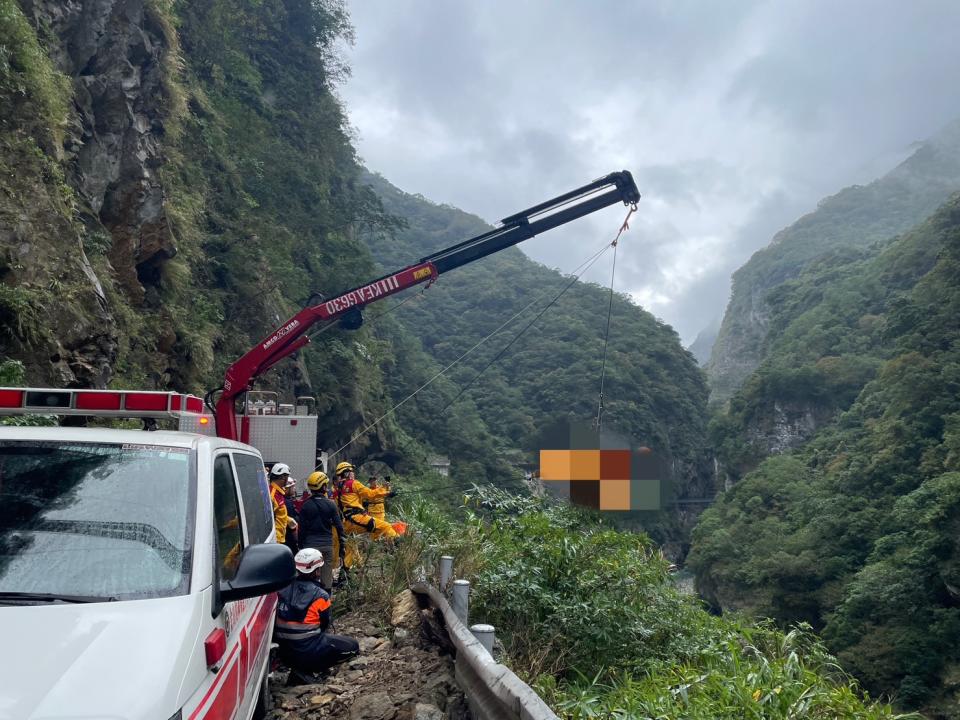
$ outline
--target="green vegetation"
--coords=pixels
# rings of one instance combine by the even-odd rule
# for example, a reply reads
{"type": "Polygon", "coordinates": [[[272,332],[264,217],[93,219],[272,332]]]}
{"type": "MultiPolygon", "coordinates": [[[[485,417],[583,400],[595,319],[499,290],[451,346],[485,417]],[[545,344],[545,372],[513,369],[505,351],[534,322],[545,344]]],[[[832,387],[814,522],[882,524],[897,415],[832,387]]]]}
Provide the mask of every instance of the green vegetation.
{"type": "MultiPolygon", "coordinates": [[[[349,32],[341,6],[335,2],[308,2],[208,0],[200,2],[155,3],[155,11],[178,35],[168,39],[180,62],[171,61],[167,110],[173,144],[162,176],[170,196],[169,210],[178,244],[178,257],[162,266],[145,301],[155,319],[142,325],[129,344],[130,367],[149,367],[158,334],[176,338],[170,351],[175,360],[171,385],[195,391],[215,386],[227,364],[247,350],[281,318],[290,314],[315,290],[328,291],[332,276],[369,273],[369,256],[344,234],[347,224],[370,216],[376,203],[355,182],[358,171],[339,103],[334,96],[327,66],[334,42],[349,32]],[[180,74],[171,73],[178,64],[184,68],[180,74]]],[[[315,368],[315,387],[321,398],[341,381],[346,384],[357,377],[357,363],[342,363],[334,373],[332,353],[308,353],[305,363],[315,368]]],[[[303,371],[281,378],[282,384],[304,386],[303,371]]]]}
{"type": "Polygon", "coordinates": [[[767,454],[767,436],[774,421],[770,412],[775,403],[783,408],[798,408],[810,414],[820,426],[851,405],[867,382],[873,378],[882,363],[894,354],[886,324],[886,309],[934,267],[941,244],[929,240],[938,234],[932,219],[904,236],[863,249],[834,250],[809,263],[796,279],[783,282],[766,295],[770,307],[767,346],[762,363],[732,398],[724,412],[715,414],[710,433],[722,464],[734,478],[740,477],[767,454]]]}
{"type": "MultiPolygon", "coordinates": [[[[202,391],[218,385],[226,367],[317,292],[331,295],[487,229],[479,219],[404,194],[360,170],[335,84],[345,71],[334,49],[352,34],[340,0],[148,0],[145,24],[160,41],[163,81],[151,119],[163,149],[159,174],[175,254],[120,271],[114,237],[79,196],[69,162],[83,125],[72,107],[71,85],[50,60],[62,38],[28,19],[14,0],[0,0],[0,225],[11,229],[0,252],[0,382],[12,385],[55,376],[68,351],[105,364],[114,385],[202,391]]],[[[896,693],[898,702],[949,717],[960,686],[957,541],[960,506],[960,299],[957,201],[903,239],[888,240],[930,212],[960,175],[947,141],[927,145],[886,181],[832,197],[738,275],[733,312],[745,318],[752,290],[761,295],[770,332],[753,349],[765,363],[710,428],[725,467],[746,478],[703,518],[693,558],[702,586],[723,604],[822,629],[830,648],[875,692],[896,693]],[[747,430],[764,425],[774,402],[808,411],[820,433],[797,455],[763,460],[769,449],[747,430]]],[[[710,616],[672,587],[663,561],[644,537],[618,533],[588,516],[493,494],[465,518],[416,502],[409,517],[420,531],[395,553],[388,577],[360,579],[401,586],[423,551],[455,550],[463,573],[475,579],[479,612],[500,625],[512,664],[569,717],[888,717],[890,709],[865,703],[807,629],[778,630],[710,616]]],[[[502,333],[391,416],[386,412],[534,298],[551,299],[567,280],[512,250],[445,277],[422,297],[356,332],[327,327],[299,357],[271,372],[263,384],[317,396],[322,447],[340,447],[377,417],[388,416],[347,450],[356,459],[385,459],[408,477],[410,496],[428,495],[448,505],[470,480],[517,485],[516,463],[536,449],[537,428],[562,415],[588,421],[594,415],[606,289],[588,285],[572,289],[505,357],[472,381],[513,334],[502,333]],[[449,481],[421,472],[429,452],[445,452],[455,463],[449,481]]],[[[614,299],[605,422],[673,459],[680,493],[707,493],[703,378],[673,332],[619,296],[614,299]]],[[[657,538],[684,539],[675,515],[644,524],[657,538]]],[[[751,327],[727,326],[726,337],[749,344],[751,327]]],[[[369,320],[396,306],[371,307],[369,320]]]]}
{"type": "MultiPolygon", "coordinates": [[[[566,417],[588,423],[595,418],[603,337],[610,290],[585,282],[570,289],[501,359],[484,369],[526,323],[567,285],[570,279],[530,260],[513,248],[443,276],[418,299],[406,304],[390,317],[400,325],[392,337],[398,352],[390,377],[392,394],[397,399],[405,397],[533,301],[534,305],[512,324],[458,364],[443,379],[401,408],[398,419],[412,435],[452,458],[459,476],[478,481],[503,478],[503,458],[533,459],[540,430],[552,419],[566,417]],[[424,352],[397,338],[396,332],[418,338],[424,352]]],[[[701,494],[708,475],[705,441],[706,385],[693,357],[682,348],[675,332],[619,294],[614,297],[606,375],[604,423],[635,441],[658,450],[676,460],[678,491],[701,494]]],[[[405,220],[405,227],[392,233],[368,232],[363,235],[377,260],[386,268],[400,268],[429,253],[491,229],[477,217],[403,193],[379,177],[369,177],[386,211],[405,220]]],[[[608,238],[592,238],[582,244],[592,252],[608,238]]],[[[659,537],[681,538],[681,532],[660,527],[659,537]]],[[[661,517],[657,527],[671,521],[661,517]]]]}
{"type": "Polygon", "coordinates": [[[960,391],[960,198],[954,198],[915,230],[869,250],[824,258],[775,290],[768,359],[732,401],[730,413],[712,425],[726,463],[746,469],[762,462],[700,518],[690,558],[702,590],[722,606],[742,608],[784,623],[805,620],[821,630],[829,648],[873,693],[892,693],[903,706],[922,709],[936,717],[957,717],[957,675],[960,659],[955,640],[960,629],[960,498],[958,494],[960,391]],[[818,409],[825,423],[806,445],[791,455],[764,459],[763,449],[744,440],[747,428],[766,407],[794,400],[818,409]]]}
{"type": "Polygon", "coordinates": [[[424,503],[408,504],[404,517],[415,530],[392,555],[380,556],[376,547],[368,571],[351,591],[357,600],[381,602],[406,586],[427,562],[430,566],[440,554],[454,554],[456,576],[471,579],[471,617],[493,624],[507,652],[504,661],[535,687],[562,717],[578,720],[592,718],[894,718],[889,706],[871,702],[841,670],[808,628],[798,627],[785,633],[768,626],[707,614],[695,599],[680,592],[667,572],[667,563],[645,536],[614,531],[597,517],[563,505],[551,505],[485,488],[472,493],[468,512],[453,514],[424,503]]]}
{"type": "MultiPolygon", "coordinates": [[[[156,1],[149,4],[154,24],[165,33],[163,117],[167,160],[161,171],[177,254],[138,274],[145,291],[142,303],[133,306],[126,290],[112,283],[106,288],[109,304],[121,327],[113,384],[117,386],[159,386],[200,393],[219,384],[226,368],[317,292],[331,295],[375,274],[375,267],[365,247],[352,238],[355,224],[389,227],[396,221],[385,216],[374,194],[359,181],[360,170],[350,140],[343,110],[332,90],[343,72],[332,48],[352,32],[339,1],[274,0],[252,3],[244,0],[156,1]]],[[[317,396],[322,447],[340,446],[358,429],[385,412],[391,402],[383,379],[392,362],[390,348],[365,329],[354,334],[331,327],[303,352],[262,379],[264,387],[317,396]]],[[[403,446],[414,460],[423,454],[390,419],[351,449],[359,455],[403,446]]],[[[109,249],[109,240],[93,233],[86,244],[92,251],[109,249]]],[[[97,261],[110,274],[106,258],[97,261]]]]}
{"type": "MultiPolygon", "coordinates": [[[[14,360],[0,361],[0,386],[13,387],[23,386],[25,377],[25,368],[21,362],[14,360]]],[[[40,415],[28,415],[18,416],[0,416],[0,425],[15,426],[57,426],[57,420],[56,416],[40,415]]]]}
{"type": "Polygon", "coordinates": [[[19,386],[23,383],[25,375],[25,370],[21,362],[14,360],[0,361],[0,385],[5,386],[19,386]]]}
{"type": "Polygon", "coordinates": [[[0,250],[0,357],[7,354],[10,343],[35,352],[52,335],[46,320],[54,299],[75,290],[74,277],[60,269],[54,272],[32,268],[22,248],[30,248],[32,224],[36,213],[48,211],[56,234],[69,236],[74,222],[75,198],[73,190],[66,182],[59,158],[72,96],[69,78],[57,71],[46,50],[42,29],[39,36],[14,0],[0,0],[0,168],[0,228],[5,228],[4,245],[0,250]]]}
{"type": "MultiPolygon", "coordinates": [[[[0,137],[0,226],[12,229],[0,250],[0,331],[4,355],[24,361],[29,382],[42,385],[62,376],[51,366],[80,345],[82,362],[103,362],[112,386],[169,389],[201,393],[220,384],[225,368],[306,301],[313,291],[333,294],[376,273],[366,248],[353,238],[355,225],[391,226],[372,191],[363,185],[343,112],[332,86],[342,73],[332,48],[351,33],[342,3],[335,0],[150,0],[145,7],[144,30],[158,40],[163,78],[160,92],[144,98],[163,145],[163,164],[159,169],[173,249],[138,267],[121,267],[128,259],[92,208],[69,203],[59,134],[71,106],[69,79],[53,71],[44,42],[53,56],[64,39],[48,28],[31,26],[15,2],[4,1],[0,6],[0,98],[4,107],[0,137]],[[91,283],[82,247],[103,289],[91,283]]],[[[365,329],[353,334],[333,328],[308,349],[263,380],[291,393],[311,392],[318,397],[323,447],[337,446],[392,404],[383,378],[392,364],[390,348],[365,329]]],[[[425,454],[390,420],[352,449],[358,454],[402,447],[413,459],[425,454]]],[[[71,113],[71,133],[82,122],[71,113]]]]}
{"type": "Polygon", "coordinates": [[[55,151],[54,143],[61,139],[71,99],[69,80],[55,69],[35,33],[15,0],[0,0],[0,105],[4,108],[0,119],[0,134],[5,135],[15,128],[17,132],[47,145],[48,150],[55,151]]]}

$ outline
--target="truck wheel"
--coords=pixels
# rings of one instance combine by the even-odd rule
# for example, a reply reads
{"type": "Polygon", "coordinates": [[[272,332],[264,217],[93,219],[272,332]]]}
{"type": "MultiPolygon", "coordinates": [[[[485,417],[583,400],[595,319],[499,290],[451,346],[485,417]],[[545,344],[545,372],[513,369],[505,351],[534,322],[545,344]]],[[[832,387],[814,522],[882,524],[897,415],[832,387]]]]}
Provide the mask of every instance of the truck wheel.
{"type": "Polygon", "coordinates": [[[252,715],[252,720],[265,720],[266,717],[272,706],[269,684],[269,668],[267,668],[262,681],[252,715]]]}

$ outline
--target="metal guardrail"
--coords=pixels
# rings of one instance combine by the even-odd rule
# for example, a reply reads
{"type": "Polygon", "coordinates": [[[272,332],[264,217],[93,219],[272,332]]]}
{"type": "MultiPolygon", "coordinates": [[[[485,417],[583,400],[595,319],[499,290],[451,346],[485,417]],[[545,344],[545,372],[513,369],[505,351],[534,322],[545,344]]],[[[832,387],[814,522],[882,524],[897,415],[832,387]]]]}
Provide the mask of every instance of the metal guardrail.
{"type": "MultiPolygon", "coordinates": [[[[464,692],[474,718],[478,720],[560,720],[532,689],[505,666],[495,661],[490,652],[478,636],[488,642],[492,650],[493,628],[489,626],[473,626],[473,632],[467,627],[468,609],[466,600],[469,584],[464,581],[455,581],[460,589],[457,598],[458,614],[440,590],[425,582],[414,583],[410,588],[415,594],[429,598],[430,604],[441,612],[450,638],[456,650],[455,667],[456,681],[464,692]]],[[[441,584],[446,585],[450,564],[441,560],[441,584]]]]}

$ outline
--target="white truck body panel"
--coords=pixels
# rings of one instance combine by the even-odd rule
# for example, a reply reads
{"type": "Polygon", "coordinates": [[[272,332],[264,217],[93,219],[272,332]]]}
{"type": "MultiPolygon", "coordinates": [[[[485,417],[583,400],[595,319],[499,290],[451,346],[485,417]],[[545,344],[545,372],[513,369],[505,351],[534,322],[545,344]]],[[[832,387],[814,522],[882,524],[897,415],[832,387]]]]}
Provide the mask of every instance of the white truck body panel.
{"type": "MultiPolygon", "coordinates": [[[[317,415],[254,415],[246,416],[236,415],[237,428],[248,427],[249,444],[257,448],[267,463],[282,462],[290,466],[291,476],[298,481],[297,492],[303,492],[306,488],[306,479],[316,467],[317,415]]],[[[185,432],[198,433],[208,436],[216,436],[215,419],[209,415],[182,414],[179,421],[179,428],[185,432]]]]}

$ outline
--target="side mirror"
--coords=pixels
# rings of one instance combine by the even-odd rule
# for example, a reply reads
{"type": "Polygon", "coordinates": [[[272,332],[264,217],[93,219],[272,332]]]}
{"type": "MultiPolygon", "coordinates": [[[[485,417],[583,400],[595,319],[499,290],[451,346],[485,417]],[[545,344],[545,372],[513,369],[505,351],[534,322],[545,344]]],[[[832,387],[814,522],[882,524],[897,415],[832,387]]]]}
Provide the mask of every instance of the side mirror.
{"type": "Polygon", "coordinates": [[[248,546],[241,554],[235,575],[232,580],[220,582],[219,603],[224,603],[268,594],[286,587],[295,579],[297,573],[292,552],[286,545],[275,543],[266,543],[248,546]]]}

